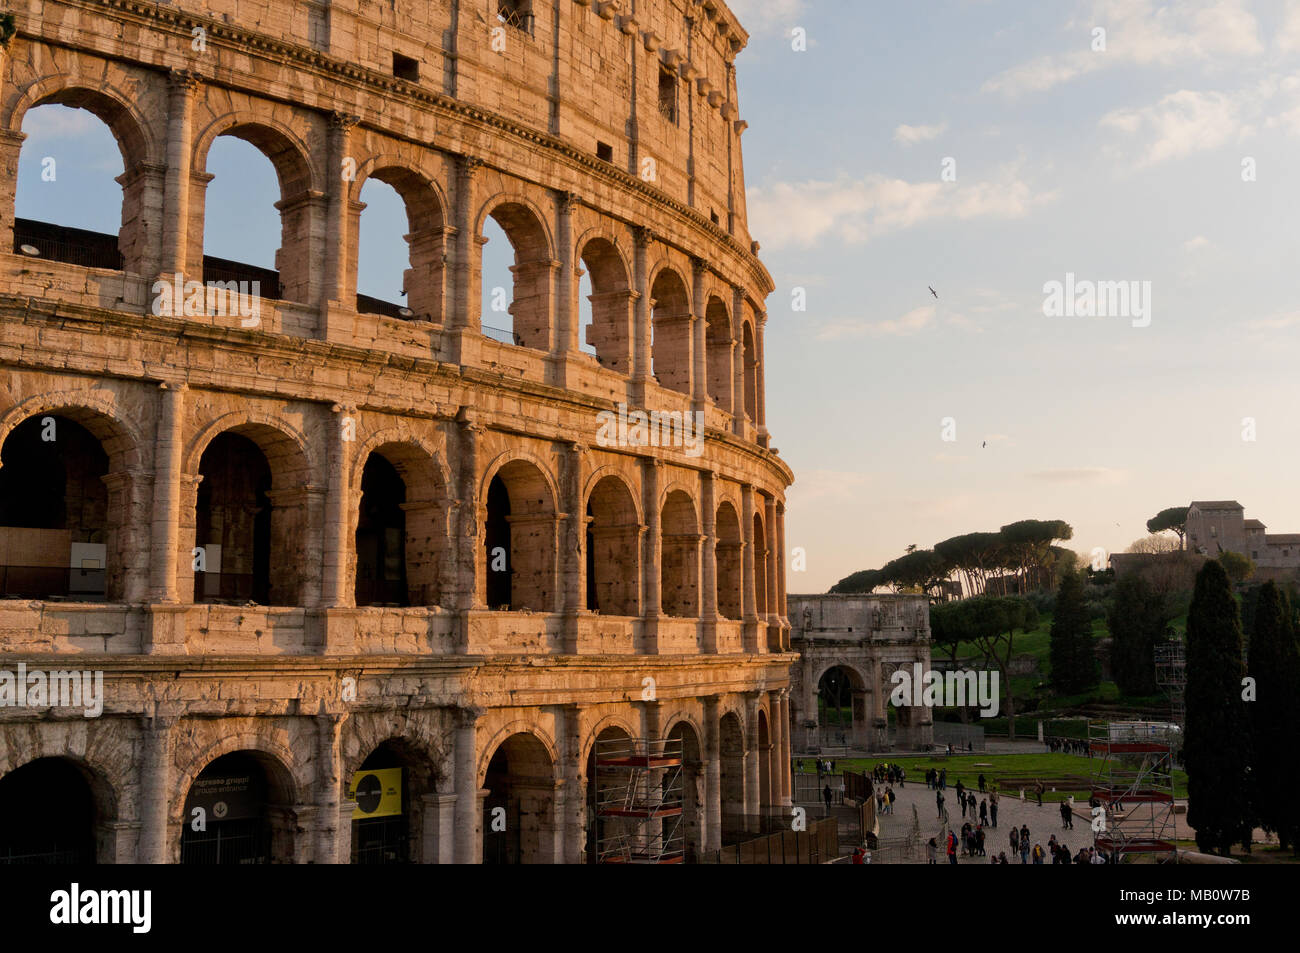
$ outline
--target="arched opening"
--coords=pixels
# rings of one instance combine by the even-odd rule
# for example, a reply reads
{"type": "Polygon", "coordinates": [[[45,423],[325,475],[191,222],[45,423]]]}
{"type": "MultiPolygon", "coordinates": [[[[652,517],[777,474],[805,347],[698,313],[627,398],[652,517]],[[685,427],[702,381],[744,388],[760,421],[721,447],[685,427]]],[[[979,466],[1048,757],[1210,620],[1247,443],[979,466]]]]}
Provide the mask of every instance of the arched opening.
{"type": "Polygon", "coordinates": [[[753,518],[754,578],[755,600],[756,612],[760,619],[765,619],[767,612],[767,560],[768,556],[763,521],[759,513],[755,512],[753,518]]]}
{"type": "Polygon", "coordinates": [[[312,252],[319,243],[316,226],[317,203],[311,200],[312,180],[309,166],[290,140],[275,130],[255,124],[237,124],[223,131],[212,144],[205,159],[207,173],[212,176],[205,193],[203,281],[246,283],[253,297],[311,304],[313,295],[313,267],[320,269],[320,255],[312,252]],[[269,160],[275,175],[269,174],[265,164],[269,160]]]}
{"type": "Polygon", "coordinates": [[[195,601],[241,604],[251,601],[261,605],[300,606],[307,567],[303,557],[304,536],[308,528],[308,468],[302,452],[295,440],[265,424],[242,424],[216,435],[204,449],[199,462],[200,480],[196,497],[194,553],[195,601]]]}
{"type": "Polygon", "coordinates": [[[867,696],[863,679],[849,666],[832,666],[818,679],[817,698],[817,720],[820,727],[820,743],[829,746],[865,746],[869,735],[867,696]]]}
{"type": "Polygon", "coordinates": [[[708,377],[707,381],[708,393],[719,409],[729,413],[733,412],[734,380],[733,364],[734,352],[730,317],[723,302],[715,296],[709,299],[706,311],[707,367],[708,377]]]}
{"type": "Polygon", "coordinates": [[[611,756],[631,749],[631,736],[624,730],[614,725],[602,730],[593,741],[586,762],[586,815],[587,821],[586,862],[592,864],[615,860],[621,844],[631,832],[631,822],[616,815],[627,793],[627,774],[599,769],[598,758],[611,756]]]}
{"type": "Polygon", "coordinates": [[[730,502],[724,501],[718,507],[716,519],[716,580],[717,586],[716,601],[719,614],[727,619],[738,620],[742,617],[742,592],[743,546],[740,529],[740,522],[735,508],[730,502]]]}
{"type": "Polygon", "coordinates": [[[550,351],[552,340],[552,273],[555,267],[545,229],[532,210],[522,204],[507,202],[495,207],[483,224],[482,321],[484,333],[504,342],[545,351],[550,351]]]}
{"type": "Polygon", "coordinates": [[[238,433],[228,432],[216,436],[201,457],[196,513],[196,545],[199,551],[196,561],[195,602],[209,602],[270,604],[271,579],[271,469],[264,454],[254,441],[238,433]]]}
{"type": "Polygon", "coordinates": [[[517,733],[504,740],[493,754],[488,766],[484,787],[488,792],[483,801],[482,838],[484,864],[534,864],[555,862],[554,849],[556,785],[553,762],[545,746],[530,733],[517,733]]]}
{"type": "Polygon", "coordinates": [[[278,761],[262,752],[238,751],[217,758],[206,766],[190,785],[185,801],[181,827],[181,862],[192,864],[245,864],[290,863],[294,860],[294,838],[297,825],[292,788],[288,773],[278,761]]]}
{"type": "Polygon", "coordinates": [[[549,485],[538,468],[529,462],[516,460],[504,465],[492,479],[487,492],[485,528],[485,601],[490,608],[514,610],[555,611],[557,523],[553,498],[549,485]]]}
{"type": "Polygon", "coordinates": [[[427,760],[402,739],[394,738],[383,742],[370,753],[349,781],[349,796],[357,805],[352,818],[351,859],[352,864],[396,864],[428,862],[430,858],[423,857],[424,827],[423,796],[434,791],[434,777],[427,760]]]}
{"type": "Polygon", "coordinates": [[[405,510],[406,486],[395,467],[379,453],[371,453],[364,466],[361,486],[362,494],[355,540],[357,566],[356,573],[355,600],[357,606],[409,606],[405,551],[407,535],[405,510]]]}
{"type": "Polygon", "coordinates": [[[23,116],[23,141],[17,172],[13,251],[24,254],[23,245],[36,250],[39,258],[77,265],[143,274],[146,270],[149,235],[143,215],[147,177],[139,173],[148,156],[143,132],[123,105],[100,93],[83,89],[65,89],[46,97],[23,116]],[[120,207],[112,208],[119,195],[120,207]]]}
{"type": "Polygon", "coordinates": [[[91,784],[78,766],[65,758],[45,757],[30,762],[0,777],[0,836],[0,864],[90,864],[96,862],[96,828],[103,823],[91,784]]]}
{"type": "Polygon", "coordinates": [[[757,355],[752,325],[746,322],[743,331],[744,398],[744,413],[753,422],[757,423],[757,355]]]}
{"type": "Polygon", "coordinates": [[[704,833],[706,821],[706,780],[705,769],[701,756],[701,747],[698,735],[694,728],[686,721],[679,721],[668,735],[669,739],[680,743],[682,755],[682,839],[687,862],[698,860],[705,843],[704,833]]]}
{"type": "Polygon", "coordinates": [[[760,709],[758,713],[757,748],[753,755],[758,758],[759,768],[759,794],[760,812],[769,813],[776,800],[772,793],[772,783],[771,746],[766,712],[760,709]]]}
{"type": "Polygon", "coordinates": [[[128,489],[126,480],[110,476],[110,470],[123,471],[130,444],[115,423],[93,412],[69,409],[56,413],[34,415],[16,426],[5,440],[0,455],[0,594],[6,597],[81,601],[120,601],[124,595],[124,580],[119,545],[122,541],[128,489]]]}
{"type": "Polygon", "coordinates": [[[675,271],[664,269],[656,277],[650,292],[652,308],[652,358],[653,374],[661,386],[686,394],[691,394],[691,319],[689,297],[685,283],[675,271]]]}
{"type": "Polygon", "coordinates": [[[634,616],[639,614],[640,568],[640,538],[641,530],[632,496],[626,484],[616,476],[608,476],[601,479],[592,490],[587,503],[586,547],[587,553],[587,609],[615,616],[634,616]]]}
{"type": "Polygon", "coordinates": [[[586,243],[580,257],[586,271],[581,282],[587,285],[584,296],[580,293],[580,308],[585,303],[590,316],[589,326],[585,330],[583,342],[591,347],[601,366],[623,374],[631,373],[633,304],[627,270],[616,248],[607,239],[597,238],[586,243]]]}
{"type": "Polygon", "coordinates": [[[719,727],[720,753],[720,788],[722,823],[721,835],[724,843],[729,843],[744,837],[747,826],[745,814],[744,735],[740,720],[734,712],[729,712],[721,716],[719,727]]]}
{"type": "Polygon", "coordinates": [[[358,229],[356,310],[406,320],[442,322],[445,275],[444,267],[445,245],[444,218],[440,201],[431,184],[415,172],[397,167],[385,167],[372,172],[363,185],[358,229]]]}
{"type": "Polygon", "coordinates": [[[661,609],[668,616],[691,618],[699,616],[699,546],[702,538],[699,534],[694,505],[688,494],[680,490],[674,490],[668,496],[662,509],[661,520],[662,543],[661,578],[661,609]]]}

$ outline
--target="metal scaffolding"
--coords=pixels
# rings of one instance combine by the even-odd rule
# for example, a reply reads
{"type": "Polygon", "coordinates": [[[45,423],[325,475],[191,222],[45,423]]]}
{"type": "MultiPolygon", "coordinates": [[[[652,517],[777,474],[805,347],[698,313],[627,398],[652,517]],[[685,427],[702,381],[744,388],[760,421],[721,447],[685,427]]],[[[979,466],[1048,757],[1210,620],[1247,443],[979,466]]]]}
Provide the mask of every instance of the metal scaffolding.
{"type": "Polygon", "coordinates": [[[1185,727],[1185,705],[1186,665],[1185,642],[1172,640],[1155,646],[1155,682],[1170,697],[1171,720],[1181,727],[1185,727]]]}
{"type": "Polygon", "coordinates": [[[1176,832],[1173,779],[1173,753],[1179,744],[1180,728],[1168,723],[1133,721],[1129,722],[1093,722],[1089,724],[1089,743],[1093,766],[1091,798],[1094,845],[1122,861],[1139,854],[1152,854],[1162,863],[1176,858],[1176,832]]]}
{"type": "Polygon", "coordinates": [[[683,832],[681,826],[683,811],[683,752],[681,739],[656,740],[619,738],[596,741],[594,784],[597,859],[599,863],[650,864],[682,863],[685,857],[683,832]]]}

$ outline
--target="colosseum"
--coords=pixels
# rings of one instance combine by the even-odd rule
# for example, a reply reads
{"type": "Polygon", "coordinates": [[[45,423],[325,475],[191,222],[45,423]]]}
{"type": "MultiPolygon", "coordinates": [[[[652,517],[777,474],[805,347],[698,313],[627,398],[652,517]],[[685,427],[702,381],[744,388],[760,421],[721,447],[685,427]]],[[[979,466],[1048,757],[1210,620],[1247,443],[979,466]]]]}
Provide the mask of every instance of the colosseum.
{"type": "Polygon", "coordinates": [[[18,0],[0,59],[0,227],[12,233],[0,294],[0,708],[0,862],[442,863],[697,860],[790,814],[790,636],[783,571],[785,492],[793,479],[764,426],[764,303],[774,286],[747,231],[735,60],[748,35],[720,0],[397,0],[386,5],[338,0],[18,0]],[[120,147],[121,227],[111,236],[15,215],[27,114],[50,103],[89,111],[120,147]],[[275,167],[280,228],[274,271],[204,254],[209,151],[220,136],[243,139],[275,167]],[[404,302],[357,295],[361,189],[371,178],[392,187],[406,210],[404,302]],[[491,334],[481,315],[484,226],[491,219],[514,248],[508,336],[491,334]],[[678,811],[621,816],[598,763],[633,777],[646,799],[673,789],[678,811]]]}

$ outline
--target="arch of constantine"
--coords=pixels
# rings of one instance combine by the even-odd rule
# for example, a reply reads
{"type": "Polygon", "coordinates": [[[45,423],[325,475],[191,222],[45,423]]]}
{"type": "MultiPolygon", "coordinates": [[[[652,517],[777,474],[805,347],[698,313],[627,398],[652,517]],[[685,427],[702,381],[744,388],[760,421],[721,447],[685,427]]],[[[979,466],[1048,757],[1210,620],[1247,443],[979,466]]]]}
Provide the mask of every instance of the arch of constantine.
{"type": "Polygon", "coordinates": [[[0,57],[0,234],[0,365],[0,650],[6,670],[102,672],[102,715],[32,696],[0,708],[0,806],[48,800],[0,856],[109,862],[581,862],[592,854],[591,765],[597,740],[623,737],[681,742],[686,853],[696,855],[790,807],[791,645],[782,554],[789,469],[772,448],[764,419],[764,302],[774,287],[747,232],[735,61],[748,36],[720,0],[586,0],[446,0],[378,6],[352,2],[19,0],[16,33],[0,57]],[[51,103],[87,110],[111,130],[121,156],[121,229],[106,236],[15,217],[17,170],[28,114],[51,103]],[[273,165],[280,190],[277,268],[257,268],[204,254],[209,149],[224,135],[252,144],[273,165]],[[404,304],[356,293],[362,186],[372,178],[396,190],[407,212],[404,304]],[[480,313],[483,229],[489,218],[507,234],[514,255],[510,335],[495,339],[480,313]],[[704,425],[703,453],[664,443],[599,441],[598,418],[622,405],[704,425]],[[259,287],[252,314],[185,291],[189,282],[259,287]],[[381,810],[357,820],[372,776],[381,810]],[[581,327],[579,286],[590,281],[590,324],[581,327]]]}

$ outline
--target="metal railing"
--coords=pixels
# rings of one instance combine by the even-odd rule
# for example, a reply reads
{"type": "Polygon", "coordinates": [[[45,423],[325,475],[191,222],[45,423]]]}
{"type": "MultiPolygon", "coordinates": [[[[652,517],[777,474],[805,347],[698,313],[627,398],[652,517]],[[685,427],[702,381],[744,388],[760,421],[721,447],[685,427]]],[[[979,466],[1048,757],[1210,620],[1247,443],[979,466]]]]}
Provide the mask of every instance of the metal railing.
{"type": "Polygon", "coordinates": [[[124,259],[119,249],[117,236],[19,218],[14,221],[14,251],[20,254],[23,244],[38,248],[40,258],[81,266],[120,270],[124,269],[124,259]]]}
{"type": "Polygon", "coordinates": [[[106,594],[106,570],[77,569],[62,567],[39,567],[0,565],[0,598],[39,599],[66,599],[76,601],[104,601],[106,594]]]}

